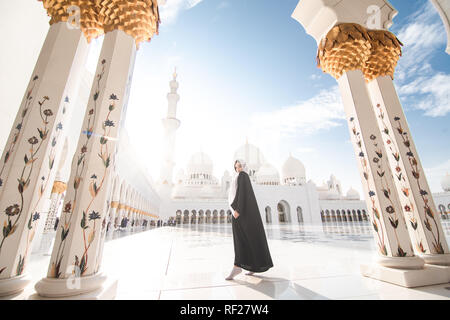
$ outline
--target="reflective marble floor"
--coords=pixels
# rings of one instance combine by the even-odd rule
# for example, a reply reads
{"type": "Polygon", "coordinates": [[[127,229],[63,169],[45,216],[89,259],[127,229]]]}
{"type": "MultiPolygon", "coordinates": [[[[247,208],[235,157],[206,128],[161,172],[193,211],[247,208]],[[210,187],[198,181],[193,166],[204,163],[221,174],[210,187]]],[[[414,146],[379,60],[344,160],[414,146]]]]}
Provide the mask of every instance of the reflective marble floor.
{"type": "MultiPolygon", "coordinates": [[[[222,224],[190,225],[156,228],[141,233],[116,232],[108,238],[104,248],[103,269],[107,275],[119,280],[117,299],[192,299],[196,300],[219,299],[409,299],[450,299],[450,284],[408,289],[360,276],[359,267],[361,263],[370,263],[375,257],[374,245],[370,225],[366,222],[358,223],[330,223],[318,226],[294,225],[265,226],[274,266],[268,271],[259,275],[247,276],[242,273],[232,281],[225,280],[233,265],[234,256],[232,239],[231,226],[222,224]]],[[[31,255],[29,270],[33,278],[37,280],[46,274],[49,257],[42,255],[31,255]]],[[[444,223],[447,239],[450,243],[450,225],[444,223]]]]}

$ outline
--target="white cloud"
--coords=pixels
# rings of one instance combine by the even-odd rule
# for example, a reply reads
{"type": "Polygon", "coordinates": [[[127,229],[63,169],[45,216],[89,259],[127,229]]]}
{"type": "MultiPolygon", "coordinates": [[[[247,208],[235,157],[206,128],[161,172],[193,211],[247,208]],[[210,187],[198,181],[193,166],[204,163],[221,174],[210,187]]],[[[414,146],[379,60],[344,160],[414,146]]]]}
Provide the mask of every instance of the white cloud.
{"type": "Polygon", "coordinates": [[[425,173],[427,177],[428,182],[432,192],[442,192],[441,182],[442,178],[447,174],[445,173],[450,173],[450,159],[448,159],[448,160],[434,167],[430,168],[424,168],[425,173]]]}
{"type": "Polygon", "coordinates": [[[167,0],[166,4],[160,7],[161,21],[166,25],[176,21],[177,18],[181,11],[191,9],[203,1],[204,0],[167,0]]]}
{"type": "Polygon", "coordinates": [[[408,106],[416,109],[423,110],[425,115],[433,117],[444,116],[450,113],[450,101],[449,97],[450,87],[450,74],[435,71],[432,66],[431,62],[437,50],[443,50],[446,42],[446,35],[444,27],[440,18],[434,7],[430,2],[426,2],[416,13],[410,16],[406,25],[399,30],[398,37],[404,44],[403,51],[403,56],[400,60],[396,72],[396,81],[399,86],[399,93],[402,98],[408,102],[408,106]]]}
{"type": "Polygon", "coordinates": [[[450,74],[439,73],[432,75],[419,77],[412,81],[403,85],[399,89],[399,94],[406,98],[412,98],[409,104],[413,108],[425,111],[425,116],[435,117],[444,116],[450,113],[450,74]]]}
{"type": "Polygon", "coordinates": [[[314,97],[308,100],[300,102],[295,105],[268,112],[262,112],[254,114],[251,119],[251,124],[254,129],[260,132],[271,136],[275,134],[281,137],[287,137],[292,136],[300,132],[305,135],[313,134],[321,130],[325,130],[342,125],[342,120],[345,119],[340,95],[337,85],[330,90],[322,90],[314,97]]]}
{"type": "Polygon", "coordinates": [[[231,4],[227,1],[221,1],[217,8],[219,9],[223,9],[229,7],[230,5],[231,4]]]}

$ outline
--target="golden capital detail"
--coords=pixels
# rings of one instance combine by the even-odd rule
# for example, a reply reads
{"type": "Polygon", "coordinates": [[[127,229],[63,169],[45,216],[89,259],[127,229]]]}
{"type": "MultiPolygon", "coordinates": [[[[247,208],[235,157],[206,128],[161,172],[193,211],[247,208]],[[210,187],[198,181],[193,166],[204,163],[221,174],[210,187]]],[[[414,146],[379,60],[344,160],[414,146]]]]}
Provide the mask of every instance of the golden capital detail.
{"type": "Polygon", "coordinates": [[[115,209],[119,208],[120,203],[116,201],[112,201],[110,207],[113,208],[117,208],[115,209]]]}
{"type": "Polygon", "coordinates": [[[317,59],[318,65],[324,72],[328,73],[338,80],[344,72],[354,70],[361,70],[364,74],[366,81],[369,82],[378,77],[390,75],[393,78],[396,65],[402,53],[401,46],[403,45],[392,32],[384,30],[369,30],[359,24],[349,23],[343,23],[332,28],[319,44],[317,59]]]}
{"type": "Polygon", "coordinates": [[[53,185],[52,192],[50,193],[59,194],[63,194],[65,192],[67,188],[67,184],[64,182],[59,181],[55,181],[53,185]]]}
{"type": "MultiPolygon", "coordinates": [[[[154,34],[158,34],[160,19],[157,0],[53,0],[37,0],[42,2],[44,7],[51,18],[50,24],[61,22],[66,22],[75,14],[79,14],[79,25],[86,38],[89,43],[93,39],[98,37],[105,33],[115,30],[121,30],[134,38],[137,48],[142,41],[150,41],[154,34]],[[70,10],[73,6],[78,7],[80,11],[74,13],[70,10]]],[[[74,24],[78,23],[76,18],[69,21],[74,24]]]]}

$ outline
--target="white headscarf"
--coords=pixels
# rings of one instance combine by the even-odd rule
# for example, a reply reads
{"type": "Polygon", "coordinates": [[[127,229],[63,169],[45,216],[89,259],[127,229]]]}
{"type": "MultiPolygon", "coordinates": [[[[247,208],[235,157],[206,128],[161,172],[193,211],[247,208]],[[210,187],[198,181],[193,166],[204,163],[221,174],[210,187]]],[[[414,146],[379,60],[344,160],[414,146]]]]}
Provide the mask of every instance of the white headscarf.
{"type": "MultiPolygon", "coordinates": [[[[237,187],[237,179],[239,175],[239,171],[238,173],[233,167],[233,172],[234,172],[229,190],[228,198],[228,202],[232,211],[234,211],[234,210],[231,206],[232,201],[233,202],[236,195],[237,187]]],[[[248,173],[248,169],[246,161],[243,159],[236,159],[236,160],[233,164],[237,161],[241,164],[243,171],[246,171],[244,172],[248,173]]]]}

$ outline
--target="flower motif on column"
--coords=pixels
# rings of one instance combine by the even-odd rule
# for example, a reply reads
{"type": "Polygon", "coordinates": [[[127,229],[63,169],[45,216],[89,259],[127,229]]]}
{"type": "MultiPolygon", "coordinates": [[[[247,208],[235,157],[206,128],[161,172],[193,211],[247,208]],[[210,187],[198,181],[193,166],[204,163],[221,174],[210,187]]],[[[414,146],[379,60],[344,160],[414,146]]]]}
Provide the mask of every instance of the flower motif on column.
{"type": "Polygon", "coordinates": [[[404,169],[400,160],[400,152],[396,143],[395,137],[393,137],[385,121],[385,115],[381,108],[380,104],[377,104],[377,113],[380,120],[383,126],[382,131],[385,137],[385,141],[388,146],[392,156],[396,163],[395,168],[394,174],[399,183],[401,187],[401,191],[400,195],[404,197],[404,204],[403,211],[408,218],[411,226],[415,233],[415,239],[417,240],[416,247],[418,251],[422,253],[426,253],[426,250],[423,245],[423,241],[418,230],[417,216],[417,212],[410,192],[409,185],[406,180],[405,175],[403,171],[404,169]]]}
{"type": "MultiPolygon", "coordinates": [[[[115,108],[115,101],[119,99],[115,94],[111,94],[110,99],[109,111],[102,125],[103,133],[100,139],[100,149],[98,155],[102,162],[104,169],[99,176],[94,172],[90,177],[91,181],[89,185],[89,190],[91,199],[87,206],[83,211],[83,215],[80,224],[83,233],[84,251],[80,258],[76,255],[74,258],[74,265],[80,268],[81,275],[85,274],[88,257],[88,251],[97,233],[97,225],[96,221],[101,218],[100,212],[90,211],[90,207],[104,183],[111,163],[111,150],[108,150],[108,138],[111,127],[114,127],[114,122],[110,120],[110,116],[115,108]],[[90,227],[90,233],[87,232],[90,227]]],[[[72,214],[78,197],[78,193],[82,177],[85,170],[85,157],[91,144],[93,133],[93,126],[97,112],[98,107],[97,102],[99,94],[100,83],[104,75],[106,61],[102,59],[102,70],[96,77],[96,90],[93,97],[93,108],[88,111],[88,116],[84,132],[85,140],[77,155],[77,159],[76,174],[73,187],[75,191],[73,199],[69,199],[64,208],[60,225],[62,229],[60,242],[55,261],[52,262],[50,275],[55,278],[59,278],[61,274],[60,268],[63,256],[66,239],[71,229],[72,214]]]]}
{"type": "Polygon", "coordinates": [[[3,185],[3,181],[2,177],[9,160],[11,156],[14,152],[14,148],[18,140],[19,140],[24,121],[26,117],[29,113],[30,108],[32,105],[34,100],[33,97],[33,93],[36,85],[36,81],[40,78],[37,75],[33,77],[32,82],[31,88],[27,91],[25,103],[23,109],[20,114],[20,121],[15,127],[16,132],[13,136],[12,140],[7,148],[7,151],[2,162],[2,166],[0,170],[0,189],[3,185]]]}
{"type": "MultiPolygon", "coordinates": [[[[24,162],[20,177],[17,177],[18,185],[18,192],[20,199],[20,203],[13,203],[4,210],[8,218],[4,223],[2,237],[0,244],[0,254],[4,244],[8,237],[16,231],[17,225],[23,212],[25,194],[30,184],[30,178],[35,168],[33,163],[42,156],[41,147],[46,140],[50,137],[49,127],[50,118],[56,116],[52,108],[48,106],[50,99],[47,95],[36,102],[39,106],[39,113],[41,120],[42,126],[37,128],[38,135],[29,137],[28,141],[30,148],[23,158],[24,162]]],[[[31,205],[27,226],[27,240],[24,253],[20,255],[15,269],[16,276],[22,275],[25,264],[25,259],[28,255],[30,245],[34,237],[36,221],[40,219],[40,214],[36,210],[42,199],[44,193],[48,186],[49,178],[54,166],[56,148],[63,126],[60,121],[55,127],[55,131],[51,137],[50,147],[47,165],[47,174],[41,177],[39,180],[38,196],[35,203],[31,205]]],[[[7,153],[8,155],[12,151],[16,142],[25,117],[28,112],[33,100],[31,95],[33,90],[32,88],[27,94],[25,107],[21,114],[21,121],[16,128],[19,131],[14,135],[14,139],[7,153]]],[[[69,103],[69,98],[65,97],[65,103],[69,103]]],[[[38,76],[34,76],[33,82],[37,80],[38,76]]],[[[0,273],[6,269],[0,268],[0,273]]],[[[62,113],[65,114],[65,107],[62,113]]]]}
{"type": "Polygon", "coordinates": [[[399,224],[399,219],[402,219],[402,216],[399,217],[394,207],[396,207],[391,198],[391,190],[388,186],[386,172],[386,168],[384,168],[383,153],[381,149],[378,145],[377,136],[373,134],[369,137],[376,151],[374,155],[372,156],[364,152],[363,143],[355,118],[351,117],[349,120],[353,135],[354,140],[359,151],[359,159],[368,192],[368,195],[372,204],[371,213],[372,225],[374,230],[377,235],[377,243],[379,251],[383,255],[388,255],[385,238],[381,224],[383,223],[381,219],[380,212],[384,211],[389,214],[388,219],[392,228],[398,245],[395,256],[401,257],[405,257],[407,254],[401,246],[398,236],[397,231],[399,224]],[[376,177],[382,187],[383,195],[388,201],[391,204],[382,210],[377,207],[376,194],[373,187],[375,181],[371,181],[376,177]],[[371,176],[368,162],[371,161],[377,166],[377,175],[371,176]]]}
{"type": "MultiPolygon", "coordinates": [[[[411,147],[410,139],[408,133],[404,130],[402,126],[400,117],[395,117],[394,119],[396,122],[396,128],[399,134],[402,138],[402,142],[407,149],[408,150],[406,154],[411,171],[415,181],[410,183],[416,183],[418,188],[420,191],[420,195],[423,203],[424,217],[424,224],[426,228],[432,235],[434,240],[433,245],[435,252],[439,254],[445,254],[444,249],[441,240],[444,236],[440,234],[436,219],[435,214],[433,210],[429,204],[430,201],[428,192],[422,188],[420,179],[422,174],[418,166],[418,162],[415,157],[417,156],[412,152],[411,147]],[[433,223],[432,225],[431,220],[433,223]]],[[[414,226],[417,228],[417,222],[414,226]]]]}

